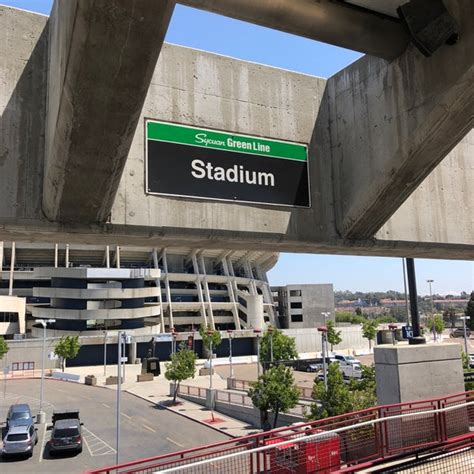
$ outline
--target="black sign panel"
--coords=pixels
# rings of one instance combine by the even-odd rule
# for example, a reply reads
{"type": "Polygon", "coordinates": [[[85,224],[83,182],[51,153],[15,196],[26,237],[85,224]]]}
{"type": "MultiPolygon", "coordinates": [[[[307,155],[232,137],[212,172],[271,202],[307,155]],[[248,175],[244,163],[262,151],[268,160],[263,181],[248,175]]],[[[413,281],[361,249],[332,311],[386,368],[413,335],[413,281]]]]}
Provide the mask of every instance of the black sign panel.
{"type": "MultiPolygon", "coordinates": [[[[155,130],[150,133],[150,126],[158,122],[147,122],[147,192],[153,194],[207,199],[301,207],[310,207],[310,198],[306,149],[304,145],[279,142],[272,149],[273,141],[233,135],[188,127],[179,128],[176,141],[170,141],[173,137],[169,128],[160,136],[155,130]],[[295,154],[296,158],[273,156],[269,153],[291,154],[295,151],[292,147],[298,147],[295,154]],[[304,155],[300,152],[303,147],[304,155]]],[[[167,127],[180,127],[175,125],[166,124],[167,127]]]]}

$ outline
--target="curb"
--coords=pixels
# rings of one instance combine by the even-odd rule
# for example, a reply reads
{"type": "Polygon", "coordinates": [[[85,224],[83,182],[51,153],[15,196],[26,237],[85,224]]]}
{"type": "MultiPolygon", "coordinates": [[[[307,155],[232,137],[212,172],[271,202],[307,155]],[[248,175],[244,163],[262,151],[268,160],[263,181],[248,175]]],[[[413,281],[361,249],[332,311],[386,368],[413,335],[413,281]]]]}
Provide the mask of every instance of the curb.
{"type": "Polygon", "coordinates": [[[176,414],[184,417],[194,422],[195,422],[219,432],[219,433],[224,434],[229,437],[235,439],[242,437],[242,436],[233,435],[217,427],[208,424],[202,421],[196,419],[184,413],[176,411],[166,406],[161,404],[158,402],[152,401],[145,397],[128,391],[126,390],[127,393],[141,399],[151,403],[176,414]]]}

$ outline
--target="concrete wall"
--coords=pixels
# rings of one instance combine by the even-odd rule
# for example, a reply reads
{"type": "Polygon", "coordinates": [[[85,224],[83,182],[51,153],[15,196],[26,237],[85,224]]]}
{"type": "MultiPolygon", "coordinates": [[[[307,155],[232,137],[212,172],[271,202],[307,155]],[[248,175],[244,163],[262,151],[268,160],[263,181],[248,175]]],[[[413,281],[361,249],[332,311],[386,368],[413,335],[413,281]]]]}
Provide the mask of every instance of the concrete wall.
{"type": "MultiPolygon", "coordinates": [[[[47,38],[47,17],[0,6],[0,110],[2,115],[0,131],[0,240],[31,240],[38,241],[178,246],[184,243],[200,247],[262,249],[332,253],[464,258],[474,257],[473,226],[469,211],[473,204],[470,183],[474,180],[472,142],[468,141],[454,150],[451,158],[424,182],[418,197],[412,196],[405,203],[406,208],[377,235],[380,240],[342,240],[336,231],[331,161],[320,152],[328,148],[323,130],[329,126],[329,111],[320,106],[327,82],[323,79],[172,45],[164,46],[156,67],[112,210],[110,224],[89,226],[57,224],[46,221],[41,211],[46,106],[47,38]],[[171,121],[300,142],[309,143],[312,209],[295,209],[148,196],[144,194],[144,117],[171,121]],[[448,193],[455,189],[457,198],[446,197],[439,189],[440,182],[448,193]],[[420,200],[431,204],[420,209],[420,200]],[[311,138],[317,136],[322,142],[315,143],[311,138]]],[[[49,60],[51,80],[60,87],[63,53],[49,60]]],[[[53,92],[48,98],[48,108],[53,114],[57,104],[53,92]]],[[[56,45],[50,45],[52,53],[59,51],[56,45]]]]}
{"type": "MultiPolygon", "coordinates": [[[[321,352],[321,334],[318,332],[316,327],[308,328],[288,329],[284,329],[283,332],[287,335],[295,338],[296,342],[296,346],[299,353],[321,352]]],[[[341,332],[342,341],[340,345],[334,346],[334,350],[344,350],[348,349],[355,350],[368,350],[368,341],[362,337],[362,331],[359,325],[347,327],[337,327],[341,332]]]]}
{"type": "MultiPolygon", "coordinates": [[[[41,338],[34,340],[23,340],[7,341],[9,349],[7,356],[3,361],[4,366],[6,364],[10,365],[15,362],[21,363],[22,362],[34,362],[36,370],[41,369],[42,363],[42,346],[43,342],[41,338]]],[[[46,338],[45,345],[45,351],[46,355],[45,362],[45,368],[56,368],[60,367],[59,360],[50,360],[46,357],[49,353],[54,351],[54,347],[57,342],[57,339],[50,338],[46,338]]]]}

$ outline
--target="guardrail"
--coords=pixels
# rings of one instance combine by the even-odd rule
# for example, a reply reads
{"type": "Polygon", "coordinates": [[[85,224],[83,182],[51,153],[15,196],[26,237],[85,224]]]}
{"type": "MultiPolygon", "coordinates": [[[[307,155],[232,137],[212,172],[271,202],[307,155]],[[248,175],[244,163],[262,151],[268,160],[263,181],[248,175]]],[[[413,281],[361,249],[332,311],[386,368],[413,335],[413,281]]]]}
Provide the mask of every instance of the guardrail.
{"type": "MultiPolygon", "coordinates": [[[[252,381],[236,379],[232,378],[233,379],[229,379],[229,388],[236,390],[248,391],[252,382],[252,381]]],[[[312,387],[307,387],[299,386],[297,387],[300,392],[300,398],[307,400],[312,400],[312,387]]]]}
{"type": "Polygon", "coordinates": [[[405,457],[415,453],[425,453],[443,449],[456,443],[470,446],[474,445],[474,433],[470,431],[474,424],[474,390],[447,397],[421,401],[380,406],[302,424],[296,428],[288,427],[213,444],[90,471],[95,474],[106,473],[197,472],[201,473],[214,472],[270,473],[278,472],[356,472],[366,467],[405,457]]]}
{"type": "Polygon", "coordinates": [[[180,385],[178,391],[178,396],[182,395],[186,395],[191,396],[198,398],[206,399],[206,388],[187,385],[180,385]]]}

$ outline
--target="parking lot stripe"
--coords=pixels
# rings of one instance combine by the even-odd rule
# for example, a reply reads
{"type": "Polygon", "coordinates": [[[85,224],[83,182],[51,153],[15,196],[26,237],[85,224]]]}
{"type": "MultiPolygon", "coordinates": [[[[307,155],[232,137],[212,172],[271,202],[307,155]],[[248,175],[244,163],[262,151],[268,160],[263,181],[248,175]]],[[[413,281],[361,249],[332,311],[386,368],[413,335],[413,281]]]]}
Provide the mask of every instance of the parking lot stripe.
{"type": "Polygon", "coordinates": [[[104,403],[101,404],[106,408],[110,408],[108,409],[112,408],[108,405],[104,403]]]}
{"type": "Polygon", "coordinates": [[[180,447],[184,447],[185,446],[181,444],[168,437],[165,439],[172,443],[180,447]]]}
{"type": "Polygon", "coordinates": [[[121,415],[122,415],[127,418],[130,419],[132,419],[132,417],[122,412],[121,411],[121,415]]]}
{"type": "Polygon", "coordinates": [[[152,428],[144,424],[142,426],[146,429],[154,433],[157,433],[155,432],[157,431],[152,428]]]}

